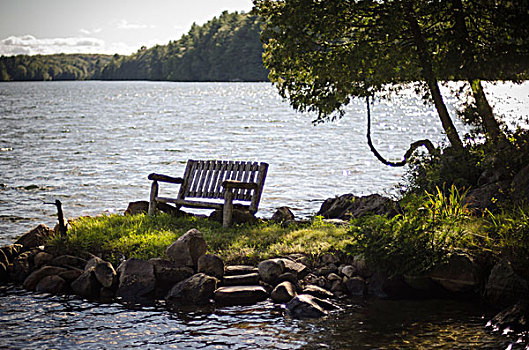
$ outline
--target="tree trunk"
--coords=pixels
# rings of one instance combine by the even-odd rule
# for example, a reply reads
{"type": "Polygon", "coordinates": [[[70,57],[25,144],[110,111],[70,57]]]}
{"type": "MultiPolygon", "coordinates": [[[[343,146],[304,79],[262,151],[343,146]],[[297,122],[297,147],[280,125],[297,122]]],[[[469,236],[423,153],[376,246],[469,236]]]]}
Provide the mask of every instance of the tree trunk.
{"type": "Polygon", "coordinates": [[[474,68],[477,64],[474,50],[469,41],[469,35],[466,23],[463,5],[461,0],[452,0],[454,19],[454,31],[460,54],[461,70],[466,73],[466,77],[470,84],[472,93],[475,100],[476,108],[486,133],[493,141],[500,141],[505,138],[501,131],[500,125],[494,116],[493,111],[487,99],[482,87],[480,79],[478,79],[474,68]]]}
{"type": "Polygon", "coordinates": [[[433,99],[435,107],[439,116],[444,130],[453,148],[457,150],[463,150],[463,144],[451,119],[446,106],[443,100],[439,87],[437,79],[433,73],[431,60],[427,50],[426,44],[423,37],[421,29],[413,11],[412,5],[410,2],[407,12],[407,21],[410,26],[411,33],[416,46],[422,70],[422,74],[427,84],[433,99]]]}

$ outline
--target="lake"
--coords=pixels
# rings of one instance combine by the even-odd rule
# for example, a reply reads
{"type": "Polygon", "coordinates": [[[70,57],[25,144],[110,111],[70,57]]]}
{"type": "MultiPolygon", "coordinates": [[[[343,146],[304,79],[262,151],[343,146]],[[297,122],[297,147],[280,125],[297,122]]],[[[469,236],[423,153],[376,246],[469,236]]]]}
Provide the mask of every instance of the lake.
{"type": "MultiPolygon", "coordinates": [[[[21,234],[40,223],[54,226],[56,219],[55,207],[44,203],[61,199],[66,217],[123,212],[130,201],[148,200],[150,185],[147,176],[151,171],[181,177],[187,159],[255,160],[269,163],[270,167],[258,215],[269,218],[278,207],[289,206],[299,219],[315,215],[324,199],[345,193],[398,195],[405,169],[385,167],[374,158],[366,143],[366,115],[364,101],[354,101],[346,110],[345,117],[337,122],[311,125],[314,115],[295,113],[269,83],[88,82],[21,82],[0,84],[0,245],[10,244],[21,234]]],[[[407,302],[373,301],[343,305],[344,310],[319,321],[301,321],[284,318],[274,305],[264,303],[251,307],[198,311],[188,314],[169,313],[162,306],[132,311],[119,304],[100,305],[69,297],[50,297],[28,293],[5,285],[0,291],[0,347],[27,348],[94,348],[133,347],[156,348],[168,347],[293,348],[316,348],[326,344],[332,348],[429,348],[433,344],[444,344],[446,348],[506,347],[512,340],[484,330],[486,319],[479,306],[459,302],[435,301],[407,302]]],[[[389,101],[376,101],[373,109],[373,140],[380,153],[393,160],[400,160],[411,142],[427,137],[436,144],[446,142],[435,111],[414,94],[411,88],[389,101]]],[[[485,86],[495,109],[508,121],[529,116],[529,86],[527,82],[521,85],[503,84],[485,86]]],[[[453,116],[455,101],[447,86],[443,91],[453,116]]],[[[467,130],[456,122],[461,134],[467,130]]]]}

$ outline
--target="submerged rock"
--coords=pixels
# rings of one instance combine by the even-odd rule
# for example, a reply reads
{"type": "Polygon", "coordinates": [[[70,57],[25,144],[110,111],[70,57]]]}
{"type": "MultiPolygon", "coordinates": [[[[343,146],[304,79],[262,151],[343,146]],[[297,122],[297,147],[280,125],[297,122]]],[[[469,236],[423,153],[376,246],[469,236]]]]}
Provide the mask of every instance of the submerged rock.
{"type": "Polygon", "coordinates": [[[24,280],[23,287],[28,290],[35,291],[37,284],[45,277],[54,275],[58,275],[67,271],[65,268],[53,266],[45,266],[33,272],[24,280]]]}
{"type": "Polygon", "coordinates": [[[84,272],[75,280],[71,283],[71,287],[74,293],[77,295],[87,299],[95,299],[99,297],[99,293],[101,286],[97,280],[94,273],[93,269],[88,270],[84,272]]]}
{"type": "Polygon", "coordinates": [[[58,294],[62,294],[65,290],[67,285],[66,281],[57,275],[50,275],[42,278],[36,286],[34,291],[41,293],[48,293],[57,295],[58,294]]]}
{"type": "Polygon", "coordinates": [[[493,267],[485,287],[485,298],[490,304],[498,306],[506,306],[511,305],[522,299],[526,299],[529,294],[529,287],[528,282],[518,275],[514,270],[511,263],[506,260],[502,260],[493,267]]]}
{"type": "Polygon", "coordinates": [[[244,305],[253,304],[267,299],[269,295],[265,289],[261,286],[253,285],[255,286],[233,286],[221,287],[216,290],[214,296],[216,303],[224,305],[244,305]]]}
{"type": "Polygon", "coordinates": [[[218,280],[214,277],[208,276],[202,273],[198,273],[177,284],[170,290],[166,297],[166,301],[171,304],[180,304],[184,305],[189,304],[199,305],[206,304],[214,297],[214,293],[217,288],[217,284],[218,280]]]}
{"type": "Polygon", "coordinates": [[[317,298],[311,295],[306,294],[302,294],[295,297],[290,301],[286,305],[288,312],[292,317],[299,318],[318,318],[327,315],[327,311],[316,302],[317,298]]]}
{"type": "Polygon", "coordinates": [[[272,300],[277,303],[283,303],[288,302],[294,298],[297,294],[295,285],[290,282],[286,281],[277,285],[272,292],[271,295],[272,300]]]}
{"type": "Polygon", "coordinates": [[[134,258],[132,258],[123,262],[118,269],[120,273],[117,295],[127,302],[138,303],[143,303],[148,302],[153,298],[156,285],[156,280],[153,265],[147,261],[134,258]]]}

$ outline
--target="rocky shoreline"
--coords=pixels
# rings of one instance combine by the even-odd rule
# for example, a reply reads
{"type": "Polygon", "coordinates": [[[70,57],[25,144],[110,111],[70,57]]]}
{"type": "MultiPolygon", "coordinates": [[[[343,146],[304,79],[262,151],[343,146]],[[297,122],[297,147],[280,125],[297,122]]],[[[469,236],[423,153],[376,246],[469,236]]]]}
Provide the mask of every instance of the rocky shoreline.
{"type": "MultiPolygon", "coordinates": [[[[46,239],[57,233],[43,224],[23,235],[15,244],[0,248],[0,282],[18,284],[31,291],[54,294],[73,294],[89,300],[151,305],[158,300],[163,300],[170,308],[193,305],[246,305],[269,299],[278,304],[284,304],[287,315],[302,318],[321,317],[338,308],[333,301],[341,298],[360,297],[403,299],[442,297],[479,299],[501,310],[487,325],[494,329],[508,329],[518,332],[526,331],[529,312],[528,299],[529,283],[517,274],[509,261],[503,260],[492,266],[481,265],[472,257],[462,252],[452,254],[447,263],[423,275],[390,276],[373,266],[368,266],[362,256],[350,256],[340,252],[328,252],[315,257],[297,254],[261,261],[256,266],[226,265],[219,256],[207,253],[207,244],[199,230],[191,229],[168,247],[164,258],[145,260],[133,258],[125,260],[117,267],[96,256],[83,257],[64,255],[53,247],[45,245],[46,239]]],[[[400,210],[397,203],[377,195],[362,197],[368,199],[351,201],[348,197],[338,197],[323,204],[319,214],[329,216],[329,211],[344,213],[359,212],[396,213],[400,210]],[[340,203],[356,206],[346,210],[340,207],[340,203]]],[[[287,222],[295,219],[285,207],[274,214],[274,220],[287,222]]]]}

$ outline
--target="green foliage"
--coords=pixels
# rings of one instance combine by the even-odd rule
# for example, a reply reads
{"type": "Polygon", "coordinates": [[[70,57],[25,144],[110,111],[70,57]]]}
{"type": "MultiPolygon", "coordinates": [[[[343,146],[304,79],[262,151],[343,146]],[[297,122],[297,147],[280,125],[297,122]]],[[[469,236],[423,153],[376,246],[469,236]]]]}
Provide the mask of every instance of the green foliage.
{"type": "Polygon", "coordinates": [[[80,80],[91,79],[114,80],[159,80],[182,81],[266,81],[268,72],[262,65],[262,55],[263,49],[259,39],[261,21],[257,17],[248,14],[223,12],[218,18],[216,17],[201,26],[193,24],[189,32],[176,41],[172,41],[165,45],[157,45],[149,49],[143,47],[133,54],[128,56],[112,55],[48,55],[0,57],[0,81],[33,80],[80,80]]]}
{"type": "Polygon", "coordinates": [[[189,229],[196,228],[201,231],[209,247],[209,252],[218,254],[230,263],[253,263],[266,258],[292,253],[305,253],[313,255],[336,248],[341,249],[349,242],[346,229],[320,222],[316,225],[303,227],[296,225],[285,227],[271,223],[262,223],[255,225],[240,225],[225,229],[218,223],[205,219],[193,217],[179,218],[165,214],[161,214],[154,217],[145,215],[127,216],[116,215],[80,218],[72,222],[66,240],[56,237],[49,243],[58,247],[66,253],[83,255],[89,252],[109,260],[117,264],[120,259],[134,257],[145,259],[164,256],[166,248],[189,229]]]}
{"type": "Polygon", "coordinates": [[[464,194],[460,194],[456,187],[452,186],[447,196],[438,188],[435,194],[426,193],[422,196],[408,196],[404,202],[404,210],[405,214],[390,218],[379,216],[371,216],[354,220],[350,233],[353,237],[353,243],[346,248],[350,254],[362,254],[369,262],[387,272],[394,274],[419,274],[427,271],[447,258],[451,252],[458,250],[476,250],[478,245],[474,232],[474,226],[468,211],[463,203],[464,194]]]}
{"type": "Polygon", "coordinates": [[[0,57],[0,81],[28,81],[35,80],[39,81],[46,80],[75,80],[98,79],[102,68],[111,60],[112,56],[96,54],[59,54],[57,55],[37,55],[33,56],[21,55],[5,57],[0,57]]]}
{"type": "Polygon", "coordinates": [[[259,41],[260,23],[257,17],[242,13],[229,13],[225,11],[218,18],[216,17],[201,26],[193,24],[189,32],[176,41],[172,41],[163,46],[158,45],[149,49],[142,48],[132,55],[116,58],[105,67],[100,78],[108,80],[159,80],[182,81],[267,81],[267,71],[263,66],[261,57],[263,49],[259,41]]]}

